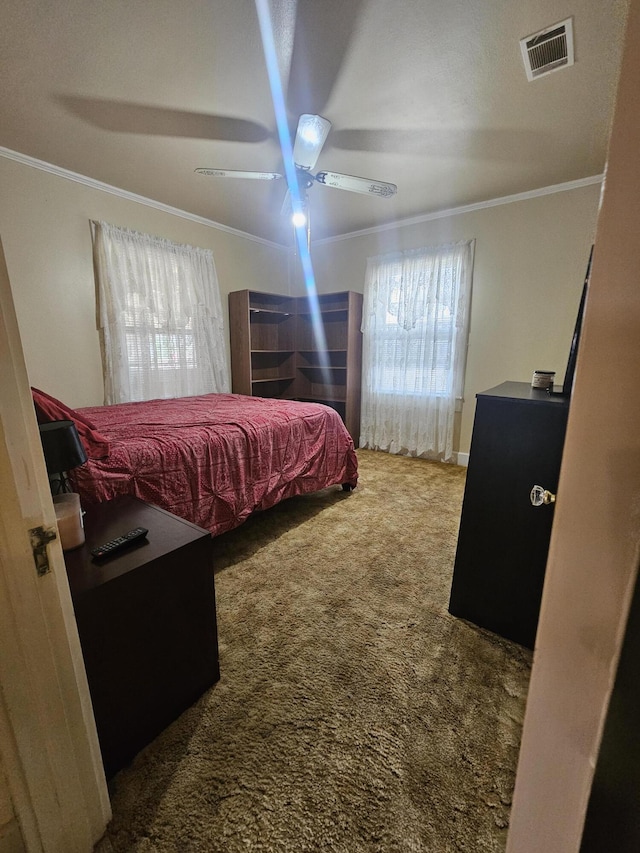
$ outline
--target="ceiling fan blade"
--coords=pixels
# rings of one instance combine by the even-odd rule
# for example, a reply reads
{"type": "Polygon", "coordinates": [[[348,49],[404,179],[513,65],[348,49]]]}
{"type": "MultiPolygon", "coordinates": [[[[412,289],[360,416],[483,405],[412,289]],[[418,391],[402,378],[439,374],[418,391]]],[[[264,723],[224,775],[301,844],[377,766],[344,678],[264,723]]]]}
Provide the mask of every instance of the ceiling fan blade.
{"type": "Polygon", "coordinates": [[[345,190],[366,194],[373,194],[382,197],[390,197],[396,194],[398,188],[395,184],[332,172],[322,171],[315,176],[315,180],[325,185],[345,190]]]}
{"type": "Polygon", "coordinates": [[[429,145],[433,136],[433,132],[426,133],[422,130],[406,130],[393,128],[395,129],[337,129],[332,136],[332,146],[339,149],[354,151],[370,151],[395,152],[420,153],[429,145]]]}
{"type": "Polygon", "coordinates": [[[255,171],[233,170],[217,169],[200,167],[193,170],[197,173],[209,176],[219,177],[264,180],[270,181],[279,179],[283,177],[280,173],[255,171]]]}
{"type": "Polygon", "coordinates": [[[261,142],[271,137],[271,133],[263,126],[253,121],[225,116],[131,103],[108,99],[63,95],[58,98],[65,108],[87,123],[108,131],[240,142],[261,142]]]}
{"type": "Polygon", "coordinates": [[[542,148],[547,142],[547,135],[544,131],[486,128],[456,128],[402,129],[333,129],[331,137],[331,149],[368,152],[391,152],[413,156],[472,157],[484,160],[496,160],[500,161],[521,160],[527,143],[533,142],[542,148]]]}
{"type": "Polygon", "coordinates": [[[313,169],[318,159],[331,127],[331,122],[319,115],[303,114],[299,118],[293,151],[293,158],[296,166],[306,171],[313,169]]]}
{"type": "Polygon", "coordinates": [[[297,4],[290,74],[286,100],[290,114],[298,115],[305,110],[320,112],[326,108],[346,57],[352,40],[361,23],[361,10],[366,0],[297,0],[297,4]]]}

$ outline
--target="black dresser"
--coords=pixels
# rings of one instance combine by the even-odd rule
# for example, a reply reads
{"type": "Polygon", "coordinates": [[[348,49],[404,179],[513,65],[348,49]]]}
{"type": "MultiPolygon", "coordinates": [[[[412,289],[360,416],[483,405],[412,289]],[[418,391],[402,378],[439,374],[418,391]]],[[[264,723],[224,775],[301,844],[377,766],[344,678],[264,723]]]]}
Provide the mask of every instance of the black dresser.
{"type": "Polygon", "coordinates": [[[534,507],[530,496],[533,485],[538,485],[555,496],[557,488],[569,406],[569,397],[551,395],[522,382],[507,382],[477,395],[473,431],[449,606],[449,612],[530,648],[534,646],[553,516],[553,502],[534,507]]]}

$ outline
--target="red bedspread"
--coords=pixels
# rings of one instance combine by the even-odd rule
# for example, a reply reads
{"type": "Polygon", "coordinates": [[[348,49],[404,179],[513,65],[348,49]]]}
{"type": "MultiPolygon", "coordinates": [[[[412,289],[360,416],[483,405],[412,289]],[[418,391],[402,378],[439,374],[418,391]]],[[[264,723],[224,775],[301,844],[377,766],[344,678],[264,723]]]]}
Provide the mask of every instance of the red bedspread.
{"type": "Polygon", "coordinates": [[[357,460],[352,440],[337,412],[327,406],[231,394],[214,394],[202,396],[79,409],[109,441],[110,453],[105,459],[92,459],[69,474],[85,505],[129,494],[157,505],[218,535],[240,524],[255,510],[268,508],[286,498],[343,483],[357,485],[357,460]]]}

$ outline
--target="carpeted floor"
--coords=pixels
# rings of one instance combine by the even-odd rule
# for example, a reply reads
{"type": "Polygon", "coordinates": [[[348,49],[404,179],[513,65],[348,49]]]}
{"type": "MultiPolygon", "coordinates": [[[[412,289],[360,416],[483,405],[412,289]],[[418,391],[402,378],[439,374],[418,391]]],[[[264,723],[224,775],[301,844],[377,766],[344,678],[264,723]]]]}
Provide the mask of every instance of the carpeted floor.
{"type": "Polygon", "coordinates": [[[360,450],[360,486],[350,495],[337,488],[285,502],[215,540],[221,680],[111,782],[113,819],[104,842],[114,851],[202,853],[338,851],[342,853],[504,851],[531,658],[529,651],[449,616],[447,606],[465,476],[464,468],[360,450]]]}

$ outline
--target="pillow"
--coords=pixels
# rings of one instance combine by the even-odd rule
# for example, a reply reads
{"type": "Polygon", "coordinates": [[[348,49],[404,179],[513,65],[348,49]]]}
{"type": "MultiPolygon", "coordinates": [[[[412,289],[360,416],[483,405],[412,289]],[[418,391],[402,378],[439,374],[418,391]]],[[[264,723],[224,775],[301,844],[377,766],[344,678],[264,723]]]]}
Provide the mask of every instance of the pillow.
{"type": "Polygon", "coordinates": [[[32,387],[31,391],[38,422],[43,423],[60,420],[71,420],[75,425],[88,457],[96,459],[104,458],[109,455],[109,440],[98,431],[94,423],[84,415],[70,408],[60,401],[44,392],[32,387]]]}

